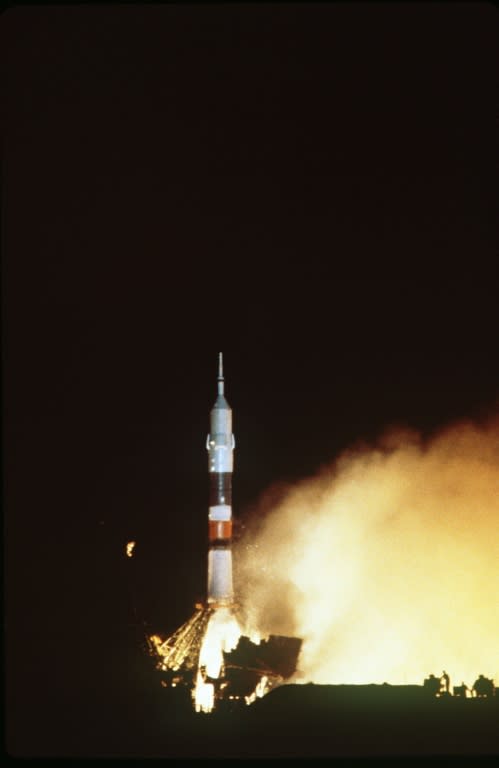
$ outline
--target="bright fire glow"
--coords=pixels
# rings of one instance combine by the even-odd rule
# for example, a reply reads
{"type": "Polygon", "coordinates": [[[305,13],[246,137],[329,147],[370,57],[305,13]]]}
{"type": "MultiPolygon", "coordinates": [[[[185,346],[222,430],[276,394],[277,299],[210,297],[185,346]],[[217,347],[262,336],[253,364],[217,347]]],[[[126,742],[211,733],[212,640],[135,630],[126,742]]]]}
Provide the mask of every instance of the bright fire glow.
{"type": "Polygon", "coordinates": [[[194,691],[195,708],[196,712],[211,712],[214,707],[214,685],[211,683],[206,683],[200,671],[198,669],[196,684],[194,691]]]}
{"type": "Polygon", "coordinates": [[[271,488],[253,512],[244,541],[240,543],[235,557],[239,593],[245,611],[262,632],[303,637],[297,681],[323,683],[366,683],[421,684],[430,672],[440,676],[444,668],[451,676],[451,685],[472,684],[480,672],[499,681],[497,642],[499,630],[499,424],[497,420],[481,426],[470,423],[454,424],[424,443],[419,435],[407,430],[391,430],[374,446],[348,451],[332,466],[322,468],[317,475],[293,486],[271,488]]]}
{"type": "Polygon", "coordinates": [[[268,684],[269,682],[268,677],[264,675],[260,680],[257,685],[254,692],[250,695],[245,697],[245,701],[247,705],[252,704],[258,698],[262,698],[270,689],[268,684]]]}
{"type": "Polygon", "coordinates": [[[164,641],[159,635],[151,635],[149,638],[150,640],[154,645],[158,653],[160,653],[161,646],[163,645],[164,641]]]}
{"type": "Polygon", "coordinates": [[[214,688],[213,684],[205,681],[205,677],[216,679],[220,677],[223,670],[223,652],[229,652],[236,647],[242,633],[237,620],[229,608],[223,607],[216,610],[210,618],[202,643],[200,651],[196,684],[193,692],[196,711],[210,712],[214,705],[214,688]]]}
{"type": "Polygon", "coordinates": [[[126,544],[126,553],[127,557],[133,557],[133,551],[136,545],[136,541],[131,541],[126,544]]]}

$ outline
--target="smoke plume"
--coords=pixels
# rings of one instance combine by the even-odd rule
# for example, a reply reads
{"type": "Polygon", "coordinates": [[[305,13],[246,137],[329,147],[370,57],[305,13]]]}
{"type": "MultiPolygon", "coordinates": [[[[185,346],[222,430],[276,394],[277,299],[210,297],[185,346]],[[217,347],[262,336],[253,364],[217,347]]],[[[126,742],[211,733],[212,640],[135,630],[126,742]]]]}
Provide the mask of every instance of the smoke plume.
{"type": "Polygon", "coordinates": [[[235,557],[239,593],[247,621],[263,633],[297,635],[305,640],[299,662],[299,681],[322,683],[421,683],[430,672],[439,676],[445,668],[451,677],[451,684],[472,683],[480,672],[499,681],[499,420],[479,426],[468,422],[450,426],[426,442],[414,431],[391,429],[373,446],[356,447],[344,453],[334,464],[292,486],[271,487],[251,512],[249,523],[235,557]]]}

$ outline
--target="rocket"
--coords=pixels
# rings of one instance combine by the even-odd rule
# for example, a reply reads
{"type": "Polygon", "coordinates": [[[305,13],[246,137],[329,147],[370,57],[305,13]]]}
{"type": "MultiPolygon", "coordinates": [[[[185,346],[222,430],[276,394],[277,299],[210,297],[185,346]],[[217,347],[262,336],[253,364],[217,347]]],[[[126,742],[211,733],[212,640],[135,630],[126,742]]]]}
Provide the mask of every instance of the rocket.
{"type": "Polygon", "coordinates": [[[232,535],[232,487],[233,455],[235,440],[232,431],[232,411],[224,395],[223,357],[219,352],[219,359],[217,385],[218,391],[217,398],[210,414],[210,432],[207,438],[206,447],[208,451],[209,482],[209,514],[208,518],[209,530],[208,576],[207,600],[210,605],[228,605],[233,602],[232,557],[231,547],[232,535]]]}

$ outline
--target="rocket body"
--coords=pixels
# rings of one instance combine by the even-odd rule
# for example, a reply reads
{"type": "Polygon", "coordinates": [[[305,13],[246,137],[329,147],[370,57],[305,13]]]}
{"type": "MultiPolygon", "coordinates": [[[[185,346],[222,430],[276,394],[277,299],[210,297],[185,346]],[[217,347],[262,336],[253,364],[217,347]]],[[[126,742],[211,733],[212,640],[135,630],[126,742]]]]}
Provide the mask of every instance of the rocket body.
{"type": "Polygon", "coordinates": [[[218,395],[210,414],[210,432],[207,439],[209,477],[210,481],[209,492],[209,538],[207,599],[209,604],[229,604],[233,602],[232,558],[231,544],[232,540],[232,488],[233,454],[235,443],[232,427],[232,411],[225,398],[222,357],[219,353],[218,395]]]}

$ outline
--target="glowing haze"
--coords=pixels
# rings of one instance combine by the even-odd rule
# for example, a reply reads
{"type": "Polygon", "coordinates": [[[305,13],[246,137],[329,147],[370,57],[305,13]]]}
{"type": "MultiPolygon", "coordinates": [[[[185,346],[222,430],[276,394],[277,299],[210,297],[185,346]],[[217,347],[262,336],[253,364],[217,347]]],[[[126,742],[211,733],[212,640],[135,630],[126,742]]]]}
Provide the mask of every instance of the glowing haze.
{"type": "Polygon", "coordinates": [[[444,668],[451,676],[451,684],[472,684],[480,672],[499,681],[499,420],[480,426],[468,422],[450,426],[426,442],[412,431],[391,429],[374,445],[347,450],[334,464],[292,486],[277,486],[270,489],[253,509],[244,539],[239,542],[236,556],[238,589],[246,619],[263,633],[298,635],[304,639],[297,680],[321,683],[362,683],[421,684],[430,672],[440,676],[444,668]]]}

